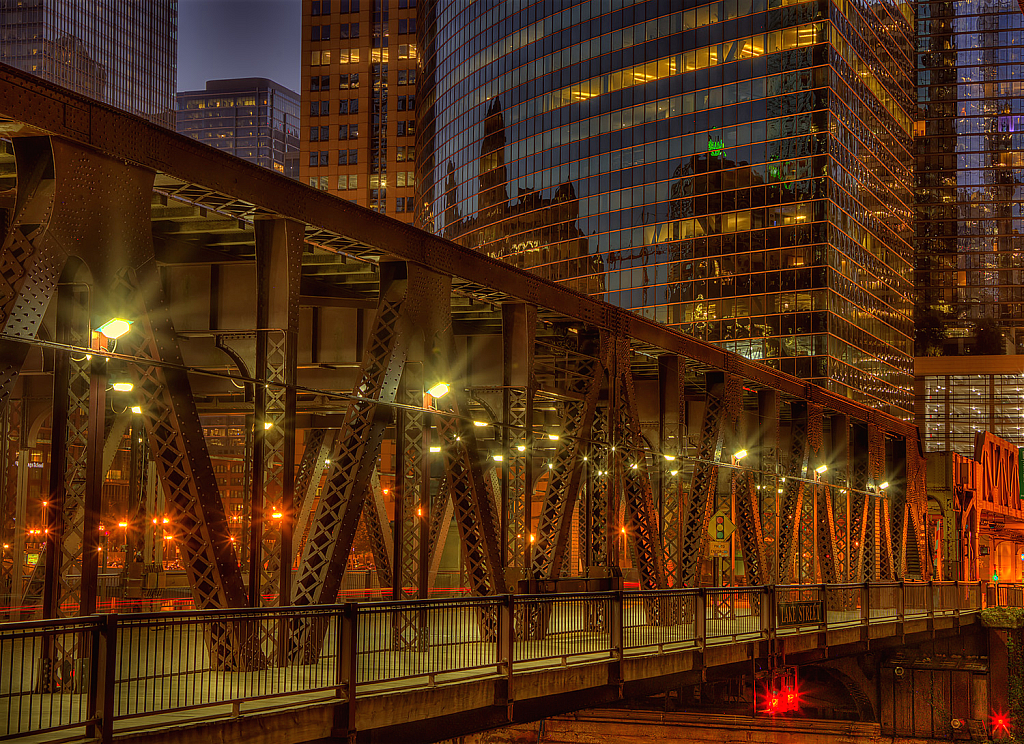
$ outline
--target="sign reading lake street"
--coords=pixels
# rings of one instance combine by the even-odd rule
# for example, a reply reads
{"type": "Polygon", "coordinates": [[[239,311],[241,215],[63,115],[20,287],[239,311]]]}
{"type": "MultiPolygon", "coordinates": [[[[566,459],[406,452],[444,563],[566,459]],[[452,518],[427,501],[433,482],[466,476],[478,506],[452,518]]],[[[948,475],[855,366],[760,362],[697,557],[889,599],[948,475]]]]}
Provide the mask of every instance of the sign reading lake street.
{"type": "Polygon", "coordinates": [[[778,627],[795,626],[817,624],[823,622],[822,611],[822,602],[812,600],[783,603],[778,604],[779,616],[778,627]]]}

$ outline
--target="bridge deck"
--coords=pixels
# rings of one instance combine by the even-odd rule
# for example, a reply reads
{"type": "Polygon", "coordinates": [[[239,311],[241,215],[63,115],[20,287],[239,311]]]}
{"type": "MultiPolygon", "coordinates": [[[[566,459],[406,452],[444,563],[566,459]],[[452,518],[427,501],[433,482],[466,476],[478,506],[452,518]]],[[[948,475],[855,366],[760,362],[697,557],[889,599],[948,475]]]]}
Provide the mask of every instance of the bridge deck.
{"type": "MultiPolygon", "coordinates": [[[[518,682],[576,669],[583,688],[608,682],[609,670],[618,665],[618,674],[653,677],[749,660],[757,644],[772,637],[807,647],[847,634],[845,642],[903,634],[903,625],[926,628],[946,618],[965,620],[981,607],[982,593],[978,584],[882,584],[864,585],[746,588],[473,598],[346,605],[321,608],[94,616],[75,620],[9,624],[0,628],[0,720],[8,721],[2,737],[54,741],[96,725],[101,739],[278,714],[287,709],[343,705],[350,700],[395,700],[399,694],[474,690],[501,682],[511,701],[518,682]],[[321,628],[323,641],[311,663],[277,652],[278,639],[301,637],[311,627],[321,628]],[[247,654],[211,660],[209,639],[226,629],[237,639],[250,639],[247,654]],[[793,605],[805,610],[794,622],[793,605]]],[[[565,682],[555,682],[547,693],[565,692],[565,682]]],[[[403,716],[392,710],[395,723],[403,716]]]]}

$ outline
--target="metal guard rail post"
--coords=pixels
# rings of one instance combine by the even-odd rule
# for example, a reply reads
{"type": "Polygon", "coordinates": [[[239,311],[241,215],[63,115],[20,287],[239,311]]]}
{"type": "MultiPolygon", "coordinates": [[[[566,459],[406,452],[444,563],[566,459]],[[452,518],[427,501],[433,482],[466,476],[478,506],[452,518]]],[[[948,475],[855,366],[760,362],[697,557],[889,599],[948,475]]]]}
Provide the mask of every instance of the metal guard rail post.
{"type": "MultiPolygon", "coordinates": [[[[87,735],[105,743],[113,740],[115,719],[122,718],[117,695],[133,695],[141,677],[130,674],[119,681],[126,660],[118,658],[120,644],[124,653],[138,653],[131,627],[163,632],[177,628],[203,629],[204,617],[213,622],[237,615],[244,622],[283,622],[306,615],[323,623],[333,618],[333,652],[312,663],[335,665],[326,691],[339,703],[335,725],[338,736],[353,736],[361,657],[359,615],[366,612],[367,619],[429,606],[445,613],[455,607],[479,618],[494,617],[494,632],[480,630],[478,654],[469,662],[455,661],[442,672],[464,673],[472,662],[478,675],[499,675],[505,687],[505,701],[510,709],[515,700],[514,677],[517,644],[523,644],[531,671],[546,659],[534,652],[531,658],[527,645],[549,632],[559,633],[577,645],[575,653],[590,661],[597,650],[616,667],[608,682],[621,682],[621,665],[628,649],[651,654],[650,635],[631,633],[641,626],[655,631],[668,626],[692,626],[692,636],[681,636],[688,646],[703,654],[709,641],[708,612],[718,612],[707,587],[651,592],[618,590],[594,595],[594,605],[582,604],[586,622],[572,615],[581,601],[570,596],[560,617],[561,628],[548,630],[551,609],[529,615],[530,608],[554,607],[559,595],[505,595],[501,597],[356,603],[315,608],[276,608],[276,612],[246,608],[234,612],[200,611],[135,615],[101,614],[59,621],[23,622],[0,625],[0,652],[36,654],[41,681],[49,668],[39,656],[43,637],[78,634],[83,652],[88,654],[89,689],[82,689],[84,714],[71,722],[47,720],[32,730],[9,732],[6,738],[83,725],[87,735]],[[629,643],[625,637],[627,606],[632,623],[629,643]],[[673,605],[663,600],[672,594],[685,601],[673,605]],[[585,639],[596,635],[605,639],[588,646],[585,639]],[[527,617],[534,617],[534,626],[527,626],[527,617]],[[647,605],[635,601],[649,598],[647,605]]],[[[802,626],[826,632],[830,629],[829,607],[840,613],[831,628],[852,622],[865,627],[873,623],[906,622],[908,592],[913,591],[913,619],[922,618],[918,606],[923,604],[930,628],[937,613],[954,617],[981,609],[985,599],[985,582],[900,582],[824,585],[728,587],[732,620],[747,618],[735,633],[754,633],[764,640],[778,637],[783,601],[797,601],[820,607],[821,618],[808,617],[802,626]],[[860,596],[859,613],[844,598],[860,596]],[[872,605],[877,605],[878,618],[872,618],[872,605]]],[[[1024,602],[1020,585],[1005,585],[990,592],[999,603],[1024,602]]],[[[37,680],[34,687],[15,692],[23,698],[43,689],[37,680]]],[[[715,633],[712,643],[727,642],[722,630],[715,633]]],[[[161,670],[157,679],[171,679],[176,672],[161,670]]],[[[373,684],[377,677],[369,677],[363,682],[373,684]]],[[[551,666],[565,664],[552,659],[551,666]]],[[[233,715],[239,715],[236,701],[233,715]]]]}

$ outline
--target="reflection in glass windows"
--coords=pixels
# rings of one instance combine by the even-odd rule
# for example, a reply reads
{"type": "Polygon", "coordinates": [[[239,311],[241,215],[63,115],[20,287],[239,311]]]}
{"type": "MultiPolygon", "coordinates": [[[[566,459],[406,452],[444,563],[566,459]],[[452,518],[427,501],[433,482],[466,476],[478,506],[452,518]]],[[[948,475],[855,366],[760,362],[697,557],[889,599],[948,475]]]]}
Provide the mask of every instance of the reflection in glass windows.
{"type": "Polygon", "coordinates": [[[652,0],[589,0],[577,3],[448,3],[435,0],[423,4],[422,70],[417,105],[416,167],[421,191],[415,219],[422,226],[466,245],[872,405],[907,416],[911,407],[912,143],[914,112],[914,42],[912,20],[902,6],[834,1],[830,4],[784,0],[727,0],[685,9],[652,0]]]}

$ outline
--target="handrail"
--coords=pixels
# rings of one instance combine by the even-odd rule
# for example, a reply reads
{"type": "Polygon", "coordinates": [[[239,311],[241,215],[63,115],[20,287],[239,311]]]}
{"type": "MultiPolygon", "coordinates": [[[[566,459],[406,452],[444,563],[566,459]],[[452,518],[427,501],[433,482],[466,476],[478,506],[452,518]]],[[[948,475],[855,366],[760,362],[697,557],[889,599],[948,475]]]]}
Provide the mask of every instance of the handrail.
{"type": "Polygon", "coordinates": [[[1024,585],[1002,583],[982,592],[985,582],[886,582],[711,587],[369,601],[319,606],[102,614],[53,620],[21,621],[0,625],[0,667],[21,669],[0,692],[9,712],[6,731],[0,721],[0,739],[84,726],[88,735],[110,742],[115,721],[136,723],[155,713],[201,711],[203,716],[238,716],[244,704],[248,713],[263,699],[272,706],[347,699],[351,717],[355,699],[375,692],[374,685],[386,682],[391,689],[500,677],[506,679],[508,700],[513,700],[514,674],[580,663],[607,663],[634,656],[883,623],[900,623],[980,611],[985,602],[1024,602],[1024,585]]]}

